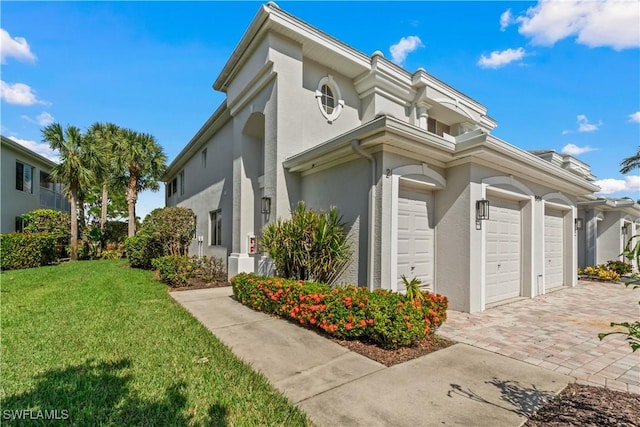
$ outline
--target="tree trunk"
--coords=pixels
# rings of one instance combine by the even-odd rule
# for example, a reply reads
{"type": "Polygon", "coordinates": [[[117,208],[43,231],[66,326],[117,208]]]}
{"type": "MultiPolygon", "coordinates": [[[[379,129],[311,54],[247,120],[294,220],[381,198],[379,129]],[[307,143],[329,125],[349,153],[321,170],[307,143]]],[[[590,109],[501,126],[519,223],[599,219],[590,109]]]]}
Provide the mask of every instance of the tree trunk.
{"type": "Polygon", "coordinates": [[[128,217],[128,237],[134,236],[136,232],[135,211],[135,207],[137,200],[137,179],[134,177],[130,177],[129,184],[127,190],[128,217]]]}
{"type": "Polygon", "coordinates": [[[71,190],[70,206],[71,222],[71,252],[70,257],[72,261],[76,261],[78,258],[78,226],[77,203],[77,190],[74,185],[71,190]]]}
{"type": "Polygon", "coordinates": [[[100,228],[101,232],[104,232],[106,221],[107,223],[108,203],[108,190],[107,185],[108,184],[104,183],[102,189],[101,215],[100,222],[100,228]]]}

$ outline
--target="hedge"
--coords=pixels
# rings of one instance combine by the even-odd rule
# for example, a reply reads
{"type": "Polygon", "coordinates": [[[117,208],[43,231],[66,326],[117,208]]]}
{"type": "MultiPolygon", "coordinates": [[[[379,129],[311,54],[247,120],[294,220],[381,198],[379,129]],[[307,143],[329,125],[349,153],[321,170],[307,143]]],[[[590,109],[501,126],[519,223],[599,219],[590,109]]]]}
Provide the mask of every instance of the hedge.
{"type": "Polygon", "coordinates": [[[252,274],[241,273],[232,278],[231,283],[234,295],[238,301],[256,310],[278,315],[307,326],[320,329],[336,338],[357,339],[374,343],[384,348],[394,348],[414,345],[437,329],[446,319],[447,299],[443,296],[426,291],[424,301],[411,300],[404,295],[385,290],[376,290],[372,292],[364,288],[357,288],[353,286],[332,288],[328,285],[311,282],[305,282],[288,279],[262,277],[252,274]]]}
{"type": "Polygon", "coordinates": [[[0,269],[6,270],[30,268],[42,266],[50,264],[58,260],[56,252],[56,244],[58,240],[58,235],[54,233],[12,233],[0,235],[0,269]]]}

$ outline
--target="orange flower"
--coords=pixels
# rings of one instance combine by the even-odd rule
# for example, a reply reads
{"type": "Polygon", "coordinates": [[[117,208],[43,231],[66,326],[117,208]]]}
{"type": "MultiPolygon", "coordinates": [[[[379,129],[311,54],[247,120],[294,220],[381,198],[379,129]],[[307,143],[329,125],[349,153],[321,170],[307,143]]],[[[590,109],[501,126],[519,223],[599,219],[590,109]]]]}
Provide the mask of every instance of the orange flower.
{"type": "Polygon", "coordinates": [[[345,329],[347,330],[351,330],[353,326],[353,324],[349,322],[350,323],[346,323],[345,325],[345,329]]]}
{"type": "Polygon", "coordinates": [[[360,327],[365,327],[367,323],[367,321],[363,319],[363,320],[360,321],[359,324],[360,327]]]}
{"type": "Polygon", "coordinates": [[[406,324],[407,328],[411,328],[412,326],[413,325],[409,322],[406,322],[406,324]]]}

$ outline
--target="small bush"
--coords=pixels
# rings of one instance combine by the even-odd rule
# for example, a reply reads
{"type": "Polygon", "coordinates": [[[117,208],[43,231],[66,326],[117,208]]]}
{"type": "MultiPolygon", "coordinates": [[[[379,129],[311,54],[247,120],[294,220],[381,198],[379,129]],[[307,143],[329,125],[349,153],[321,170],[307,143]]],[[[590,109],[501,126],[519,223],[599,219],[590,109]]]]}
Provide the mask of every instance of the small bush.
{"type": "Polygon", "coordinates": [[[192,276],[193,268],[192,260],[187,255],[170,255],[158,258],[152,260],[153,267],[158,270],[161,281],[172,287],[182,287],[187,285],[192,276]]]}
{"type": "Polygon", "coordinates": [[[6,270],[30,268],[42,266],[50,264],[58,260],[56,249],[56,244],[59,237],[56,233],[12,233],[8,234],[0,235],[0,269],[6,270]]]}
{"type": "Polygon", "coordinates": [[[352,286],[332,289],[329,285],[278,278],[268,278],[242,273],[233,278],[231,282],[234,294],[240,302],[256,310],[279,315],[301,324],[320,329],[331,335],[341,338],[363,340],[373,342],[385,348],[393,348],[415,345],[426,336],[434,332],[446,319],[447,301],[446,297],[424,291],[424,301],[412,300],[403,295],[384,290],[370,291],[352,286]]]}
{"type": "Polygon", "coordinates": [[[123,250],[113,249],[111,250],[106,250],[102,251],[101,256],[102,259],[110,260],[111,259],[119,259],[123,258],[125,254],[123,250]]]}
{"type": "Polygon", "coordinates": [[[144,234],[139,234],[135,236],[129,237],[125,241],[126,254],[131,266],[135,268],[150,269],[152,268],[152,260],[160,257],[164,255],[159,242],[144,234]]]}
{"type": "Polygon", "coordinates": [[[188,246],[193,238],[195,230],[194,214],[191,209],[180,207],[167,207],[153,210],[144,220],[140,231],[158,241],[162,244],[164,254],[169,255],[188,255],[188,246]]]}
{"type": "Polygon", "coordinates": [[[25,221],[24,232],[35,233],[41,233],[46,232],[51,233],[59,237],[63,237],[68,238],[70,235],[70,216],[68,213],[50,209],[36,209],[22,215],[21,218],[25,221]]]}
{"type": "Polygon", "coordinates": [[[225,262],[223,258],[210,257],[206,257],[199,258],[194,256],[192,259],[194,277],[197,277],[207,282],[222,281],[227,281],[227,276],[225,262]]]}
{"type": "Polygon", "coordinates": [[[278,275],[289,278],[329,283],[335,281],[343,269],[351,259],[352,251],[342,219],[337,210],[333,207],[327,212],[316,212],[312,210],[306,210],[304,203],[300,202],[295,210],[291,212],[291,218],[287,220],[279,220],[269,223],[263,228],[260,245],[269,255],[274,262],[278,275]]]}
{"type": "Polygon", "coordinates": [[[128,224],[124,222],[112,220],[105,223],[103,235],[103,242],[108,245],[109,244],[117,244],[124,243],[128,235],[128,224]]]}
{"type": "Polygon", "coordinates": [[[625,275],[623,274],[631,273],[633,269],[633,265],[617,260],[611,260],[606,263],[606,267],[607,269],[615,272],[620,275],[625,275]]]}
{"type": "Polygon", "coordinates": [[[606,265],[603,264],[601,265],[587,267],[583,270],[579,271],[579,274],[600,279],[606,281],[616,281],[620,279],[620,275],[616,272],[612,270],[608,269],[606,265]]]}

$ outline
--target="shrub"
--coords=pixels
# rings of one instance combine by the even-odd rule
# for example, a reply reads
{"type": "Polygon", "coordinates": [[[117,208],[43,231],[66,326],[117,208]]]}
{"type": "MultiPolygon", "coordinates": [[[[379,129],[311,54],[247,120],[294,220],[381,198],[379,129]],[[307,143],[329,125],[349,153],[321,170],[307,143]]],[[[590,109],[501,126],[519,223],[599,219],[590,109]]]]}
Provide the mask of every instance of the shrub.
{"type": "Polygon", "coordinates": [[[107,259],[105,260],[114,259],[120,259],[124,257],[124,251],[116,249],[111,249],[113,250],[106,250],[102,251],[101,255],[102,259],[107,259]]]}
{"type": "Polygon", "coordinates": [[[332,283],[351,258],[352,251],[342,222],[342,218],[333,206],[329,212],[315,212],[311,210],[306,210],[304,203],[300,202],[296,210],[291,212],[291,220],[279,220],[269,224],[263,229],[260,244],[274,262],[278,274],[284,277],[305,280],[310,280],[326,283],[332,283]]]}
{"type": "Polygon", "coordinates": [[[370,291],[352,286],[332,288],[328,285],[314,282],[305,282],[288,279],[262,277],[251,274],[241,273],[233,278],[231,282],[234,294],[240,302],[254,309],[281,316],[311,327],[320,329],[335,337],[371,341],[385,348],[414,345],[441,325],[446,319],[447,301],[446,297],[424,291],[424,301],[412,300],[403,295],[384,290],[370,291]]]}
{"type": "Polygon", "coordinates": [[[21,218],[25,221],[24,232],[37,233],[49,232],[59,237],[70,237],[70,216],[68,213],[50,209],[36,209],[22,215],[21,218]]]}
{"type": "Polygon", "coordinates": [[[47,265],[58,260],[56,252],[56,243],[59,237],[55,234],[51,233],[11,233],[9,234],[0,235],[0,266],[2,270],[20,269],[36,267],[47,265]]]}
{"type": "Polygon", "coordinates": [[[617,260],[611,260],[606,263],[606,267],[607,269],[615,272],[619,275],[623,275],[632,272],[633,266],[630,264],[617,260]]]}
{"type": "Polygon", "coordinates": [[[141,229],[141,233],[147,235],[161,243],[165,255],[188,255],[188,246],[193,238],[195,230],[194,214],[191,209],[180,207],[167,207],[153,210],[144,220],[141,229]]]}
{"type": "Polygon", "coordinates": [[[597,278],[601,280],[608,281],[616,281],[620,279],[620,275],[616,272],[609,269],[606,265],[602,264],[603,265],[599,265],[591,267],[587,267],[579,273],[588,276],[597,278]]]}
{"type": "Polygon", "coordinates": [[[152,269],[152,260],[164,255],[163,249],[159,243],[159,242],[144,234],[139,234],[135,236],[129,237],[125,240],[125,246],[126,254],[131,266],[135,268],[152,269]]]}
{"type": "Polygon", "coordinates": [[[153,267],[158,270],[161,281],[172,287],[182,287],[187,285],[192,276],[193,268],[192,260],[187,255],[170,255],[157,258],[152,260],[153,267]]]}
{"type": "Polygon", "coordinates": [[[220,281],[226,281],[227,279],[226,268],[224,259],[213,257],[205,257],[199,258],[194,256],[192,259],[193,270],[193,275],[207,282],[220,281]]]}
{"type": "Polygon", "coordinates": [[[112,220],[105,223],[103,235],[103,242],[106,244],[119,244],[124,242],[127,237],[128,233],[128,224],[124,222],[112,220]]]}

